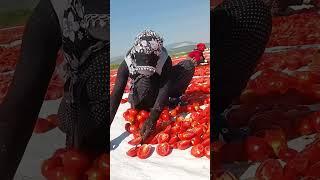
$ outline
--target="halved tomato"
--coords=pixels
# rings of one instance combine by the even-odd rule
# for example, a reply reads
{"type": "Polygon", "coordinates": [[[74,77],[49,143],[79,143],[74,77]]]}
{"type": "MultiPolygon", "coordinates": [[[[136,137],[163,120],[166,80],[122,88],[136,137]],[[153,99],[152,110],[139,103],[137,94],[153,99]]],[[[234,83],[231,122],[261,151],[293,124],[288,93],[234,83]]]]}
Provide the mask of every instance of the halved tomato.
{"type": "Polygon", "coordinates": [[[193,146],[198,144],[201,143],[202,139],[198,136],[195,136],[195,137],[191,139],[191,143],[193,146]]]}
{"type": "Polygon", "coordinates": [[[137,151],[137,155],[140,159],[144,159],[148,158],[151,154],[152,153],[152,149],[151,145],[143,144],[143,145],[139,147],[137,151]]]}
{"type": "Polygon", "coordinates": [[[157,139],[158,139],[158,143],[161,143],[168,142],[170,137],[169,134],[165,133],[161,132],[163,133],[159,133],[157,139]]]}
{"type": "Polygon", "coordinates": [[[210,146],[206,146],[205,149],[205,155],[209,160],[210,158],[210,146]]]}
{"type": "Polygon", "coordinates": [[[177,145],[178,149],[183,150],[184,150],[190,147],[191,145],[191,141],[189,140],[184,140],[177,142],[177,145]]]}
{"type": "Polygon", "coordinates": [[[52,171],[53,170],[58,167],[62,167],[63,166],[62,161],[62,159],[58,157],[52,157],[52,158],[45,160],[42,164],[41,168],[41,172],[44,177],[48,177],[52,171]]]}
{"type": "Polygon", "coordinates": [[[142,137],[138,137],[134,139],[133,139],[128,142],[128,144],[133,145],[139,145],[141,143],[142,139],[142,137]]]}
{"type": "Polygon", "coordinates": [[[189,131],[183,133],[179,133],[178,136],[181,141],[182,140],[190,140],[196,135],[192,132],[187,132],[189,131]]]}
{"type": "Polygon", "coordinates": [[[137,156],[137,153],[138,147],[134,147],[130,149],[128,149],[130,150],[126,152],[127,155],[131,157],[133,157],[137,156]]]}
{"type": "Polygon", "coordinates": [[[256,172],[255,176],[257,180],[263,180],[268,179],[277,180],[281,180],[283,176],[283,169],[279,161],[275,159],[269,159],[261,163],[256,172]]]}
{"type": "Polygon", "coordinates": [[[203,156],[204,156],[205,152],[204,146],[202,144],[198,144],[198,145],[193,146],[191,150],[191,154],[196,157],[199,158],[203,156]]]}
{"type": "Polygon", "coordinates": [[[162,143],[158,145],[156,149],[157,153],[161,156],[166,156],[170,154],[171,150],[171,149],[170,145],[166,142],[164,143],[162,143]]]}

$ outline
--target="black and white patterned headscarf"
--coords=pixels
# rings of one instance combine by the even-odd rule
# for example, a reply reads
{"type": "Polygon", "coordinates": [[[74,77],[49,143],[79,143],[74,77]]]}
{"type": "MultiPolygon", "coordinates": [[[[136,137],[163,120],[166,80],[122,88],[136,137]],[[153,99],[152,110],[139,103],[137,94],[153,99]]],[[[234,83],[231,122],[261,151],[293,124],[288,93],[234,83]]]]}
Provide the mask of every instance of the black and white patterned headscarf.
{"type": "Polygon", "coordinates": [[[160,35],[155,32],[151,30],[144,30],[136,36],[133,46],[129,51],[127,55],[129,59],[130,63],[130,67],[132,70],[132,74],[135,74],[139,72],[139,74],[150,74],[156,72],[156,67],[151,66],[147,65],[138,65],[135,57],[136,57],[137,54],[144,54],[149,55],[154,54],[158,57],[157,60],[158,60],[163,50],[163,39],[160,35]]]}

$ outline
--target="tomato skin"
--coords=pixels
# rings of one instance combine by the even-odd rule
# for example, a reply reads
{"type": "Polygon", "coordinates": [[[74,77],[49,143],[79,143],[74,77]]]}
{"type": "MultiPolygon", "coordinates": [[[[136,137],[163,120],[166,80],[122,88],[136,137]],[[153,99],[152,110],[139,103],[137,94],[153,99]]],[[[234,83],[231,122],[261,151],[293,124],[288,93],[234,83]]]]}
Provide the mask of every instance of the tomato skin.
{"type": "Polygon", "coordinates": [[[156,152],[161,156],[165,156],[169,155],[171,151],[171,147],[170,147],[169,143],[165,142],[166,143],[159,144],[156,149],[156,152]]]}
{"type": "Polygon", "coordinates": [[[56,157],[63,158],[65,152],[69,151],[68,150],[64,148],[59,148],[61,149],[57,149],[54,153],[52,157],[56,157]]]}
{"type": "Polygon", "coordinates": [[[311,125],[313,129],[317,132],[320,132],[320,112],[315,112],[317,113],[312,114],[311,119],[311,125]]]}
{"type": "Polygon", "coordinates": [[[138,128],[134,125],[130,125],[128,131],[129,129],[129,133],[132,133],[130,134],[137,132],[138,130],[138,128]]]}
{"type": "Polygon", "coordinates": [[[144,110],[143,110],[138,113],[145,119],[147,119],[149,116],[149,112],[148,112],[144,110]]]}
{"type": "Polygon", "coordinates": [[[298,129],[298,130],[301,136],[302,135],[309,135],[313,133],[314,131],[311,124],[311,120],[308,118],[304,119],[300,122],[298,129]]]}
{"type": "Polygon", "coordinates": [[[273,130],[267,130],[266,129],[264,138],[267,143],[271,146],[273,150],[276,155],[279,155],[279,150],[285,147],[286,147],[286,140],[285,133],[280,129],[275,129],[273,130]]]}
{"type": "Polygon", "coordinates": [[[203,156],[204,156],[205,150],[204,151],[204,146],[202,144],[198,144],[198,145],[193,146],[191,150],[191,154],[195,157],[199,158],[203,156]]]}
{"type": "Polygon", "coordinates": [[[176,133],[180,132],[180,126],[175,125],[175,127],[174,125],[171,129],[171,133],[173,134],[177,134],[176,133]]]}
{"type": "Polygon", "coordinates": [[[169,137],[170,137],[168,134],[164,133],[159,133],[157,138],[158,142],[158,143],[162,143],[167,142],[169,141],[169,137]]]}
{"type": "Polygon", "coordinates": [[[136,120],[141,123],[142,123],[146,120],[143,116],[139,114],[139,115],[136,116],[136,120]]]}
{"type": "Polygon", "coordinates": [[[203,146],[209,146],[210,144],[210,138],[206,138],[208,139],[205,139],[202,143],[203,146]]]}
{"type": "Polygon", "coordinates": [[[49,176],[46,178],[49,180],[79,180],[79,178],[80,174],[76,175],[77,174],[73,174],[69,172],[62,167],[57,167],[59,168],[56,168],[52,171],[51,171],[49,176]]]}
{"type": "Polygon", "coordinates": [[[255,176],[257,180],[263,180],[267,179],[278,180],[282,180],[283,176],[283,169],[279,161],[274,159],[269,159],[261,163],[256,172],[255,176]]]}
{"type": "Polygon", "coordinates": [[[171,125],[168,125],[163,132],[167,134],[170,134],[171,130],[171,125]]]}
{"type": "Polygon", "coordinates": [[[311,165],[317,163],[319,160],[320,162],[320,141],[315,141],[315,142],[310,144],[309,146],[305,147],[305,149],[301,152],[298,154],[302,157],[309,160],[309,161],[311,165]]]}
{"type": "Polygon", "coordinates": [[[300,176],[305,174],[309,166],[309,160],[301,157],[295,157],[295,158],[288,162],[285,167],[285,174],[288,174],[296,176],[300,176]]]}
{"type": "Polygon", "coordinates": [[[211,151],[210,146],[206,146],[204,150],[205,151],[205,155],[209,160],[210,158],[210,153],[211,151]]]}
{"type": "Polygon", "coordinates": [[[46,119],[40,118],[39,117],[34,128],[34,133],[38,134],[47,132],[51,130],[56,127],[56,126],[51,123],[46,119]]]}
{"type": "Polygon", "coordinates": [[[178,142],[177,141],[177,145],[178,149],[183,150],[188,149],[191,145],[191,141],[189,140],[183,140],[178,142]]]}
{"type": "Polygon", "coordinates": [[[196,135],[194,133],[190,132],[185,132],[183,133],[179,133],[178,136],[180,140],[190,140],[196,135]]]}
{"type": "Polygon", "coordinates": [[[264,141],[264,139],[252,136],[249,136],[246,141],[245,143],[246,147],[246,152],[248,155],[248,159],[252,161],[259,161],[268,159],[271,155],[272,157],[272,150],[270,146],[264,141]]]}
{"type": "Polygon", "coordinates": [[[103,170],[92,168],[88,170],[88,172],[87,170],[85,174],[87,175],[87,180],[106,180],[107,178],[106,174],[103,170]]]}
{"type": "Polygon", "coordinates": [[[138,111],[134,109],[128,109],[129,116],[130,115],[132,115],[134,118],[137,114],[138,116],[138,111]]]}
{"type": "Polygon", "coordinates": [[[193,128],[194,133],[198,136],[201,136],[204,132],[202,127],[198,126],[197,126],[193,128]]]}
{"type": "Polygon", "coordinates": [[[170,146],[171,145],[179,141],[179,139],[177,135],[172,135],[169,141],[170,146]]]}
{"type": "Polygon", "coordinates": [[[289,148],[281,148],[279,152],[279,158],[284,161],[287,162],[296,157],[298,153],[296,150],[289,148]]]}
{"type": "Polygon", "coordinates": [[[62,159],[59,157],[52,157],[52,158],[45,160],[42,164],[41,168],[41,172],[44,177],[49,177],[49,176],[52,171],[53,170],[58,167],[62,167],[63,163],[62,165],[62,159]]]}
{"type": "Polygon", "coordinates": [[[129,156],[132,157],[138,156],[137,155],[137,153],[138,147],[134,147],[130,149],[125,153],[129,156]]]}
{"type": "Polygon", "coordinates": [[[74,150],[71,150],[64,153],[64,155],[62,159],[65,172],[69,172],[73,174],[80,174],[86,170],[90,165],[90,161],[88,157],[86,155],[74,150]]]}
{"type": "Polygon", "coordinates": [[[57,114],[52,114],[47,117],[47,121],[51,123],[55,126],[58,126],[58,120],[59,122],[58,118],[59,119],[57,114]]]}
{"type": "Polygon", "coordinates": [[[195,137],[191,139],[191,143],[193,146],[201,143],[202,139],[198,136],[195,136],[195,137]]]}
{"type": "Polygon", "coordinates": [[[141,143],[142,139],[142,137],[138,137],[134,139],[133,139],[128,142],[128,144],[133,145],[139,145],[141,143]]]}
{"type": "Polygon", "coordinates": [[[187,121],[182,121],[181,126],[183,129],[187,129],[191,127],[191,122],[187,121]]]}
{"type": "Polygon", "coordinates": [[[144,159],[148,158],[151,154],[151,147],[152,149],[151,145],[143,144],[143,145],[139,147],[137,151],[137,155],[140,159],[144,159]]]}
{"type": "Polygon", "coordinates": [[[315,164],[310,167],[307,172],[306,175],[307,176],[315,177],[320,178],[320,162],[319,162],[315,164]]]}

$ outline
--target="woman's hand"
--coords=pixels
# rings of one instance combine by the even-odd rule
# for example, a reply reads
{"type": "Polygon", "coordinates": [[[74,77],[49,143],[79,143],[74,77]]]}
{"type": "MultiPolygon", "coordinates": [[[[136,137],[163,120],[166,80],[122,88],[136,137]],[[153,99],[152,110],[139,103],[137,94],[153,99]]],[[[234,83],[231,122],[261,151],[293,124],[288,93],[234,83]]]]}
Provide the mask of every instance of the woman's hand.
{"type": "Polygon", "coordinates": [[[140,132],[142,139],[142,143],[152,134],[153,134],[156,128],[156,121],[153,121],[153,120],[149,118],[150,119],[147,119],[143,125],[141,130],[140,132]]]}

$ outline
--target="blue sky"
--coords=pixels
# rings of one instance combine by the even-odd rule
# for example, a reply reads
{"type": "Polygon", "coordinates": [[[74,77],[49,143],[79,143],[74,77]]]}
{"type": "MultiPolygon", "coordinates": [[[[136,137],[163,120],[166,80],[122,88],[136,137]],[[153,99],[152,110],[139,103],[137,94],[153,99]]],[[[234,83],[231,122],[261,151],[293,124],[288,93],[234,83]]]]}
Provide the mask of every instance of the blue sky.
{"type": "Polygon", "coordinates": [[[210,36],[210,23],[209,0],[111,0],[110,15],[111,20],[110,23],[110,32],[111,44],[110,48],[111,52],[111,58],[125,54],[130,47],[136,35],[141,31],[148,28],[161,34],[164,38],[164,44],[167,45],[173,43],[185,41],[202,42],[209,42],[210,36]]]}

